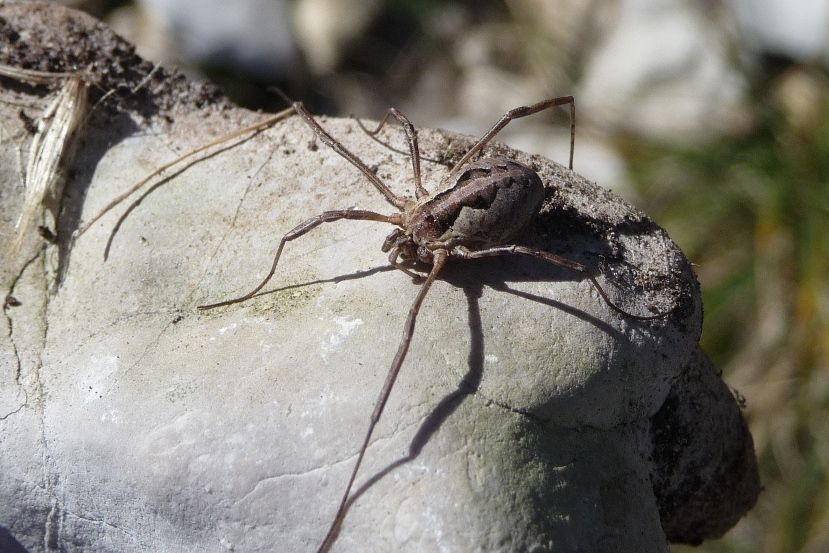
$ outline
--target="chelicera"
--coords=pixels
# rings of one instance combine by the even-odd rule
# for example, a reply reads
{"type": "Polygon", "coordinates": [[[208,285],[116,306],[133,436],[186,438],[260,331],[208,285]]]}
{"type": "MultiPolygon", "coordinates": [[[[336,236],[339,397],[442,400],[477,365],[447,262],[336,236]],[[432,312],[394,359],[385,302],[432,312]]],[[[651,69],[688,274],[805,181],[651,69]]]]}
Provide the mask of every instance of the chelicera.
{"type": "Polygon", "coordinates": [[[431,194],[423,187],[421,176],[421,161],[416,130],[407,117],[394,108],[389,109],[375,130],[365,130],[374,137],[392,117],[400,123],[406,135],[412,164],[415,192],[415,199],[396,195],[356,156],[324,130],[300,102],[293,103],[293,108],[321,140],[358,169],[398,211],[389,215],[360,209],[328,210],[302,222],[282,237],[268,274],[253,290],[240,297],[199,307],[209,309],[244,301],[252,297],[268,283],[274,274],[285,244],[302,236],[322,224],[345,219],[385,222],[396,226],[381,246],[392,265],[420,280],[421,276],[410,269],[417,262],[431,266],[411,306],[403,328],[403,335],[373,410],[366,433],[334,519],[319,551],[327,551],[335,540],[347,509],[352,488],[375,427],[380,418],[408,351],[420,307],[431,286],[450,259],[465,260],[507,255],[529,256],[569,270],[589,280],[606,304],[627,317],[644,320],[665,316],[661,314],[643,316],[629,313],[613,302],[585,265],[552,253],[515,244],[514,240],[538,214],[545,196],[543,182],[534,170],[513,160],[494,157],[471,161],[512,120],[531,115],[555,106],[569,105],[571,134],[569,168],[572,169],[575,124],[575,106],[572,95],[548,99],[535,104],[510,110],[468,150],[439,183],[439,193],[431,194]]]}

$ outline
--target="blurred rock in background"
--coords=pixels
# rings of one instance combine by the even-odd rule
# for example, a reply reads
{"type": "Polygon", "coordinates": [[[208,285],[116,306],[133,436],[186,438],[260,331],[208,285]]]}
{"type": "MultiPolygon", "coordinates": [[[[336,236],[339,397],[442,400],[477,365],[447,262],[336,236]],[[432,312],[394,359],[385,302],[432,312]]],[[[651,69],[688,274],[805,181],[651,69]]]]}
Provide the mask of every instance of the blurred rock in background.
{"type": "Polygon", "coordinates": [[[798,63],[820,63],[826,66],[829,62],[829,3],[825,0],[802,0],[795,2],[780,0],[731,0],[727,2],[741,36],[740,47],[751,55],[773,55],[787,58],[798,63]]]}

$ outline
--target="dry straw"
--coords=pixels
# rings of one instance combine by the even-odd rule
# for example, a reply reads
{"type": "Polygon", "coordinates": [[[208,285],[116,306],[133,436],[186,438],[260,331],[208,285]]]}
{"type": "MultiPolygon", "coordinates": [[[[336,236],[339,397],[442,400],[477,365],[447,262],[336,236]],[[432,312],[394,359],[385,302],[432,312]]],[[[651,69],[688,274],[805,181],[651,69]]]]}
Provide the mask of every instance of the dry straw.
{"type": "Polygon", "coordinates": [[[50,211],[56,223],[65,181],[64,171],[72,157],[74,140],[85,119],[88,99],[88,85],[81,74],[41,72],[0,65],[0,75],[37,84],[48,84],[62,80],[62,85],[52,100],[37,120],[37,127],[31,142],[24,177],[25,195],[23,205],[15,227],[16,235],[8,250],[12,256],[18,253],[30,229],[44,210],[50,211]]]}

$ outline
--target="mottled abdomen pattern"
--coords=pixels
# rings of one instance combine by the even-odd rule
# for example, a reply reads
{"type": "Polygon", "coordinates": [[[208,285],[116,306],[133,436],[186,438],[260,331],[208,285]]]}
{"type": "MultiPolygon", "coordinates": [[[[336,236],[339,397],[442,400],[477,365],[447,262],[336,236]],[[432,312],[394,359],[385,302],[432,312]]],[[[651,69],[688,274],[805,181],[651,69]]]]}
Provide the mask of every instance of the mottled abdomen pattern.
{"type": "Polygon", "coordinates": [[[412,236],[415,243],[432,248],[437,247],[450,248],[458,245],[473,248],[480,248],[506,244],[525,228],[538,212],[544,199],[544,189],[540,178],[535,171],[515,161],[499,158],[489,158],[476,163],[470,163],[459,175],[453,187],[436,195],[417,209],[413,215],[412,236]]]}

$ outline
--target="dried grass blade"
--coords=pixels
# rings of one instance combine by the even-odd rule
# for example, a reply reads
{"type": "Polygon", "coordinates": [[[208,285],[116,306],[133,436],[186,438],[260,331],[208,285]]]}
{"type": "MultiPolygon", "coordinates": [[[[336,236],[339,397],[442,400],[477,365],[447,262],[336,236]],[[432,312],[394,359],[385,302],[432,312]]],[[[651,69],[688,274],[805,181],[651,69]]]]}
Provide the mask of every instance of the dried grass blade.
{"type": "Polygon", "coordinates": [[[83,234],[103,216],[127,198],[136,192],[153,179],[172,167],[199,153],[248,134],[254,134],[262,131],[295,112],[293,106],[257,123],[222,136],[208,143],[198,147],[162,165],[113,199],[97,213],[75,231],[74,236],[76,238],[83,234]]]}
{"type": "Polygon", "coordinates": [[[78,77],[78,73],[56,72],[50,72],[25,69],[3,64],[0,64],[0,76],[11,78],[36,84],[51,84],[55,83],[57,79],[78,77]]]}
{"type": "Polygon", "coordinates": [[[72,154],[73,140],[82,124],[87,107],[88,84],[78,75],[66,78],[56,97],[45,110],[38,123],[38,129],[32,140],[25,176],[25,195],[23,208],[16,224],[16,237],[9,250],[12,255],[17,254],[33,222],[43,208],[50,209],[56,221],[65,182],[63,172],[72,154]]]}

